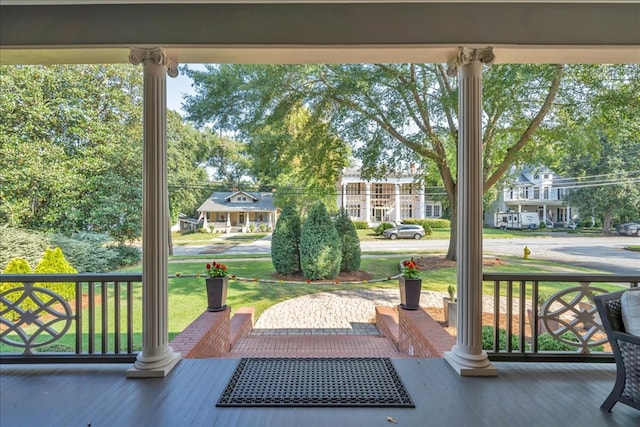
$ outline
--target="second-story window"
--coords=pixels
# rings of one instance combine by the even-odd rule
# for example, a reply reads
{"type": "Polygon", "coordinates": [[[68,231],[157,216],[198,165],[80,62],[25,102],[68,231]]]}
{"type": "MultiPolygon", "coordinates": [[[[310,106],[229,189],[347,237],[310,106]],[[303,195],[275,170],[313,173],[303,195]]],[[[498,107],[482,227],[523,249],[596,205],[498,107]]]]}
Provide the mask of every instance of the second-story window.
{"type": "Polygon", "coordinates": [[[529,187],[524,187],[524,197],[525,199],[529,199],[529,187]]]}
{"type": "Polygon", "coordinates": [[[549,189],[548,187],[544,187],[543,190],[543,199],[549,199],[549,189]]]}
{"type": "Polygon", "coordinates": [[[534,187],[534,194],[533,198],[536,199],[540,199],[540,188],[536,187],[534,187]]]}

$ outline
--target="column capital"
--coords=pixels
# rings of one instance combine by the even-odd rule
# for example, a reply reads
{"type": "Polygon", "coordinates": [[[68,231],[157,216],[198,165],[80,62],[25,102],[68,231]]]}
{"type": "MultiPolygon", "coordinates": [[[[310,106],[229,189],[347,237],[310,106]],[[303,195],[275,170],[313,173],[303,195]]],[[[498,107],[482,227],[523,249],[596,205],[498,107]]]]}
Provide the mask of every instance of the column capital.
{"type": "Polygon", "coordinates": [[[495,60],[495,55],[493,52],[493,47],[491,46],[484,48],[476,48],[472,49],[463,47],[459,47],[457,56],[447,63],[447,74],[451,77],[456,75],[459,67],[462,65],[467,65],[475,61],[479,61],[488,66],[492,64],[495,60]]]}
{"type": "Polygon", "coordinates": [[[142,63],[151,63],[166,66],[167,68],[167,74],[171,77],[178,77],[178,70],[177,63],[167,56],[163,48],[131,48],[129,59],[130,62],[135,65],[139,65],[142,63]]]}

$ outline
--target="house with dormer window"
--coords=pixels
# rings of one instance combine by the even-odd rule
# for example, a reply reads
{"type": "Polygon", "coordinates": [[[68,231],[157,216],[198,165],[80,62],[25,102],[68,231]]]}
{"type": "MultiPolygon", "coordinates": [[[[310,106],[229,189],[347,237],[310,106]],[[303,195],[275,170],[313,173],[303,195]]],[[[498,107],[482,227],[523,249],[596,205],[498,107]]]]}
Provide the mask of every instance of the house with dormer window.
{"type": "Polygon", "coordinates": [[[202,227],[209,232],[247,232],[255,230],[268,231],[272,230],[277,220],[278,212],[273,203],[273,194],[269,192],[256,192],[235,191],[231,192],[214,192],[198,209],[199,216],[198,221],[202,223],[202,227]]]}
{"type": "Polygon", "coordinates": [[[498,191],[498,200],[493,204],[492,211],[485,213],[485,225],[494,227],[495,212],[537,212],[541,223],[545,223],[546,228],[575,227],[574,220],[578,213],[576,209],[567,204],[564,198],[568,181],[555,173],[546,166],[535,166],[527,165],[518,171],[511,174],[512,178],[506,181],[502,189],[498,191]]]}

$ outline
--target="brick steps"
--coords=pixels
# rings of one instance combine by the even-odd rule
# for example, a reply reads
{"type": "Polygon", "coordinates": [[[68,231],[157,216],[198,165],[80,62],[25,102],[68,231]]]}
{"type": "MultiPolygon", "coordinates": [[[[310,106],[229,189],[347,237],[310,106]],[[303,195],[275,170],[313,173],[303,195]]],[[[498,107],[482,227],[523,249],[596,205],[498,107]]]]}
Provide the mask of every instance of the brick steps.
{"type": "Polygon", "coordinates": [[[186,358],[247,357],[424,357],[439,358],[455,344],[455,339],[451,336],[423,310],[410,311],[383,306],[376,306],[376,326],[382,335],[316,335],[250,336],[254,323],[254,308],[241,308],[230,318],[230,308],[220,312],[205,312],[170,342],[170,346],[186,358]]]}

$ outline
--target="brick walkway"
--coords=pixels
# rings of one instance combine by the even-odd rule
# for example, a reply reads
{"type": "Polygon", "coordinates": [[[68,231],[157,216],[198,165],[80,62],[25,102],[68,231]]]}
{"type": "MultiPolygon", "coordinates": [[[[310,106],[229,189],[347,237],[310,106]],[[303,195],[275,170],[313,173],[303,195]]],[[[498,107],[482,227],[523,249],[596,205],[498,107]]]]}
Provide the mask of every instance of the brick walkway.
{"type": "Polygon", "coordinates": [[[357,357],[391,357],[396,358],[409,356],[398,351],[392,341],[382,336],[348,335],[288,335],[286,336],[266,336],[258,337],[254,336],[240,339],[228,355],[232,357],[357,357]]]}
{"type": "MultiPolygon", "coordinates": [[[[315,293],[284,301],[269,308],[257,320],[250,336],[239,340],[229,353],[229,357],[409,357],[398,351],[392,341],[381,335],[375,325],[375,305],[394,306],[399,305],[399,292],[394,289],[374,289],[315,293]]],[[[441,295],[429,295],[425,293],[422,298],[423,306],[432,303],[432,299],[441,305],[441,295]]]]}

